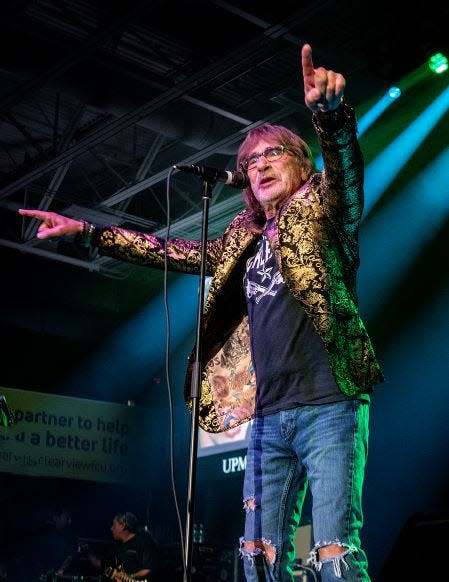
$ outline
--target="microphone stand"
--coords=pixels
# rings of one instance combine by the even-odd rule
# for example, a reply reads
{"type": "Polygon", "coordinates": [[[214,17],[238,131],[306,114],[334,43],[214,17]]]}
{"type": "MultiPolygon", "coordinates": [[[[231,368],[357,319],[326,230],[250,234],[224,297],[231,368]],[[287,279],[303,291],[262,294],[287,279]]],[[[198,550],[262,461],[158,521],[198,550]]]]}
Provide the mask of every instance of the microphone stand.
{"type": "Polygon", "coordinates": [[[196,469],[197,461],[198,437],[199,402],[201,393],[202,368],[201,364],[203,328],[203,313],[207,252],[207,238],[209,206],[213,186],[217,179],[212,172],[204,171],[202,177],[202,219],[200,276],[198,298],[198,307],[196,333],[196,349],[191,384],[191,400],[192,404],[188,486],[187,509],[185,536],[185,565],[183,582],[190,582],[193,548],[192,538],[195,497],[196,469]]]}

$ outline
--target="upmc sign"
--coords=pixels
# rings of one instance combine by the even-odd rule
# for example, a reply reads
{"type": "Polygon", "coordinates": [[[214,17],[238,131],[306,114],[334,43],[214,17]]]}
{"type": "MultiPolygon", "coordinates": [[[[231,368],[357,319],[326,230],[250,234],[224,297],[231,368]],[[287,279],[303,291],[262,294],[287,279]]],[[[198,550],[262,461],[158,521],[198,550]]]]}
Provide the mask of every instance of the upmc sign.
{"type": "Polygon", "coordinates": [[[245,471],[246,467],[246,461],[247,457],[246,456],[242,456],[224,457],[222,460],[222,470],[225,474],[238,472],[245,471]]]}
{"type": "Polygon", "coordinates": [[[217,481],[217,487],[220,487],[220,484],[225,482],[229,484],[232,481],[243,483],[243,478],[247,463],[246,448],[236,450],[229,452],[224,452],[198,458],[198,476],[200,484],[205,484],[213,481],[217,481]]]}

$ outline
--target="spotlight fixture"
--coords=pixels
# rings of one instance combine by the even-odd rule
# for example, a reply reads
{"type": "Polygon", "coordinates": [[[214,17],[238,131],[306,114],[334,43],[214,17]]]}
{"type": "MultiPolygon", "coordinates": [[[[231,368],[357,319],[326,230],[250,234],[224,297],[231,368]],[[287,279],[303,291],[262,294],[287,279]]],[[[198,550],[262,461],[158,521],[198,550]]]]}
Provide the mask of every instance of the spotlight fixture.
{"type": "Polygon", "coordinates": [[[396,86],[392,86],[388,91],[388,96],[392,99],[397,99],[401,94],[401,90],[400,88],[396,86]]]}
{"type": "Polygon", "coordinates": [[[448,58],[441,53],[436,53],[429,58],[428,65],[431,71],[437,74],[440,74],[444,72],[448,69],[448,58]]]}

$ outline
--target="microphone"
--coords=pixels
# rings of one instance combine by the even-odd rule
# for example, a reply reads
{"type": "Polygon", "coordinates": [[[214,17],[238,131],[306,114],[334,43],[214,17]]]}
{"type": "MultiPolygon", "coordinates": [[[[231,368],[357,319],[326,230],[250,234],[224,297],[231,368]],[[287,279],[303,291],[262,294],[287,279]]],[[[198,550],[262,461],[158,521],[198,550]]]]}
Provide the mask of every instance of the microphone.
{"type": "Polygon", "coordinates": [[[14,422],[14,418],[12,413],[8,406],[6,401],[6,397],[0,392],[0,424],[3,424],[3,426],[11,426],[14,422]]]}
{"type": "Polygon", "coordinates": [[[177,164],[172,167],[179,170],[197,175],[208,181],[217,182],[221,182],[234,188],[243,189],[249,186],[250,184],[247,174],[239,171],[234,171],[222,170],[207,166],[189,165],[177,164]]]}

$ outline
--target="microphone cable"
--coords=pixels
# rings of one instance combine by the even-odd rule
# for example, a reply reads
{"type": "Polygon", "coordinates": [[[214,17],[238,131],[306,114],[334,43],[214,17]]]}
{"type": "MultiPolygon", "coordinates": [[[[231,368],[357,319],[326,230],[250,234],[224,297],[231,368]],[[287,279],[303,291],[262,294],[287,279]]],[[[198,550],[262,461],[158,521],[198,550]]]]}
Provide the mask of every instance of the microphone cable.
{"type": "Polygon", "coordinates": [[[169,405],[170,431],[170,464],[171,484],[181,541],[182,561],[184,574],[185,577],[185,557],[184,534],[177,495],[176,488],[174,460],[174,426],[173,401],[170,377],[170,316],[168,302],[168,266],[167,247],[170,234],[171,223],[170,202],[170,186],[171,176],[175,168],[171,167],[167,175],[166,188],[166,206],[167,218],[166,233],[164,239],[164,261],[163,290],[166,324],[165,371],[169,405]]]}

